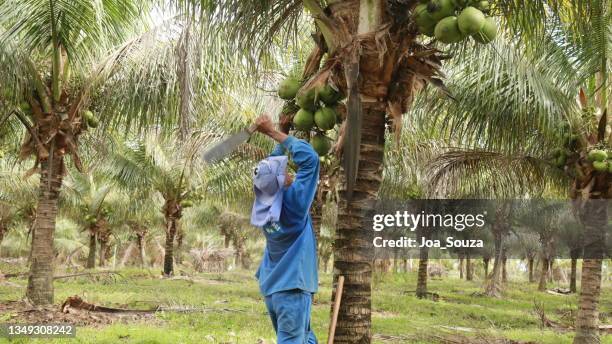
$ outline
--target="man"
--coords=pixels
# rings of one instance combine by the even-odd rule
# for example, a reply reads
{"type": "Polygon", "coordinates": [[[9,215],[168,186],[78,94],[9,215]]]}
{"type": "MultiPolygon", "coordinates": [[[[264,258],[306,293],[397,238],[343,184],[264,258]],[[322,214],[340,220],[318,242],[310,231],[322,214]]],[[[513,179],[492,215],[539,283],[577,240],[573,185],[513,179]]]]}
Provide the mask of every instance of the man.
{"type": "Polygon", "coordinates": [[[309,211],[316,192],[319,175],[319,157],[308,143],[276,130],[272,121],[266,114],[256,119],[257,130],[278,142],[270,156],[259,163],[254,172],[254,186],[255,198],[250,222],[255,226],[262,228],[266,239],[266,245],[262,261],[256,276],[276,333],[278,344],[316,344],[317,340],[310,328],[310,319],[312,296],[317,291],[318,285],[316,243],[309,211]],[[288,157],[283,154],[287,150],[298,169],[294,180],[287,172],[288,157]]]}

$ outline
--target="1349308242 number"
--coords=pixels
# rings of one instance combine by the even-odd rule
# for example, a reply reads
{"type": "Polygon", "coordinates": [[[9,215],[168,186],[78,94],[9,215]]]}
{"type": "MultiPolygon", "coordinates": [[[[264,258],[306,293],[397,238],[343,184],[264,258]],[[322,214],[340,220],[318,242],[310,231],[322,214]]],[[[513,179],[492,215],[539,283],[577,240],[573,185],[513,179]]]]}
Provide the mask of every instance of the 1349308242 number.
{"type": "Polygon", "coordinates": [[[16,338],[17,337],[44,338],[52,337],[56,338],[67,337],[75,337],[76,333],[76,327],[72,324],[0,324],[0,337],[16,338]]]}

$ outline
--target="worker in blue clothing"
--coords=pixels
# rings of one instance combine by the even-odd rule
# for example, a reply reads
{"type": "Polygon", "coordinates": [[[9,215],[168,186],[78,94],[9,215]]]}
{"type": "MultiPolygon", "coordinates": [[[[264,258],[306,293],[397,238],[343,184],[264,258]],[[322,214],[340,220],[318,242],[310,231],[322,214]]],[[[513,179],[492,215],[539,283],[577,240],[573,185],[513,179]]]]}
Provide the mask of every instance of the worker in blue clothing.
{"type": "Polygon", "coordinates": [[[310,213],[310,208],[316,193],[319,176],[319,156],[308,143],[277,130],[272,121],[266,114],[256,118],[257,130],[278,142],[270,156],[258,163],[253,174],[255,198],[251,216],[251,223],[255,226],[262,228],[266,241],[266,245],[261,263],[256,276],[276,333],[278,344],[314,344],[318,341],[310,327],[310,318],[313,293],[317,292],[318,282],[316,240],[313,231],[310,213]],[[287,172],[287,151],[298,168],[294,179],[287,172]]]}

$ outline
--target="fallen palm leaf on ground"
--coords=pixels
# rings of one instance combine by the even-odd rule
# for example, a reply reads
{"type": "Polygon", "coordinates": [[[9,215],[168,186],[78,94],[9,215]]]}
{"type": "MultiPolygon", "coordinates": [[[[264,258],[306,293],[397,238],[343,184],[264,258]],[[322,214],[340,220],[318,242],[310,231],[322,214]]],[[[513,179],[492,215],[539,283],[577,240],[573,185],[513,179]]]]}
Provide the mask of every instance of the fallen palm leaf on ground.
{"type": "Polygon", "coordinates": [[[198,312],[245,312],[244,310],[225,308],[214,308],[175,306],[167,307],[169,306],[156,306],[150,309],[145,310],[137,309],[115,308],[96,305],[83,300],[78,296],[75,295],[67,298],[64,302],[61,307],[62,312],[67,313],[71,310],[83,310],[92,312],[109,313],[146,313],[151,314],[159,312],[197,313],[198,312]]]}
{"type": "Polygon", "coordinates": [[[0,303],[0,315],[4,321],[11,323],[32,323],[55,324],[60,323],[73,324],[80,327],[98,327],[108,325],[115,323],[126,323],[145,322],[148,324],[154,324],[160,322],[153,313],[107,313],[83,311],[72,308],[67,308],[65,312],[55,305],[43,306],[34,306],[28,302],[24,301],[10,301],[8,302],[0,303]]]}

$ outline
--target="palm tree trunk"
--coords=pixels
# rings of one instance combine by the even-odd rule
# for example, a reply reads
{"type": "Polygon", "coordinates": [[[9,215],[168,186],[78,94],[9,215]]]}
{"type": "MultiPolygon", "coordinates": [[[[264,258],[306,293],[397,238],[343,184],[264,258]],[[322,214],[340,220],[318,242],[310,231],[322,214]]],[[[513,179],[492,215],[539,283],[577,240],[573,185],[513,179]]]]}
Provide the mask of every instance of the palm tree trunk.
{"type": "Polygon", "coordinates": [[[508,280],[507,271],[507,258],[504,254],[504,256],[502,259],[502,283],[506,284],[508,280]]]}
{"type": "Polygon", "coordinates": [[[548,277],[547,275],[549,284],[554,282],[554,258],[552,258],[549,260],[548,277]]]}
{"type": "Polygon", "coordinates": [[[4,225],[0,224],[0,246],[1,246],[3,239],[5,235],[6,229],[4,225]]]}
{"type": "Polygon", "coordinates": [[[495,256],[493,270],[486,284],[485,293],[486,295],[494,297],[501,297],[502,274],[501,272],[502,268],[503,250],[503,243],[502,234],[500,230],[494,230],[494,234],[495,256]]]}
{"type": "Polygon", "coordinates": [[[174,245],[173,245],[176,233],[176,219],[170,217],[166,219],[166,236],[165,241],[164,264],[164,275],[168,277],[173,275],[173,253],[174,245]]]}
{"type": "Polygon", "coordinates": [[[578,258],[580,255],[580,251],[575,249],[571,250],[570,254],[571,260],[570,285],[570,292],[572,293],[576,293],[577,289],[576,283],[577,273],[577,262],[578,258]]]}
{"type": "Polygon", "coordinates": [[[583,259],[582,268],[582,273],[580,299],[580,304],[578,314],[576,320],[576,334],[573,344],[600,344],[599,336],[598,319],[599,316],[598,307],[601,289],[602,263],[602,259],[583,259]]]}
{"type": "Polygon", "coordinates": [[[106,264],[107,249],[108,243],[106,240],[102,240],[100,241],[99,258],[99,265],[100,267],[104,267],[106,264]]]}
{"type": "Polygon", "coordinates": [[[35,305],[50,304],[54,302],[53,273],[54,251],[53,246],[55,223],[58,210],[58,199],[62,183],[63,165],[63,157],[54,156],[52,159],[46,159],[41,162],[41,174],[39,188],[38,204],[32,241],[30,271],[26,293],[26,297],[35,305]]]}
{"type": "Polygon", "coordinates": [[[347,200],[345,191],[341,189],[341,199],[338,205],[338,220],[334,243],[334,281],[341,275],[345,277],[343,300],[340,309],[335,337],[335,343],[371,343],[371,291],[372,257],[368,245],[371,232],[366,226],[367,221],[366,215],[371,206],[371,201],[377,197],[378,191],[382,178],[381,174],[384,148],[385,120],[384,104],[372,103],[362,103],[363,121],[360,149],[360,159],[356,185],[353,194],[352,200],[347,200]]]}
{"type": "Polygon", "coordinates": [[[471,255],[469,251],[466,254],[466,280],[468,281],[472,281],[473,279],[473,269],[471,259],[471,255]]]}
{"type": "Polygon", "coordinates": [[[539,282],[538,289],[538,291],[545,291],[546,289],[546,284],[548,272],[549,264],[548,258],[544,257],[543,259],[542,257],[542,265],[539,282]]]}
{"type": "Polygon", "coordinates": [[[126,266],[129,260],[132,255],[134,248],[134,243],[132,242],[130,242],[124,253],[119,264],[119,267],[123,267],[126,266]]]}
{"type": "Polygon", "coordinates": [[[486,280],[488,277],[488,272],[489,268],[490,258],[483,258],[484,274],[484,279],[486,280]]]}
{"type": "Polygon", "coordinates": [[[177,264],[182,264],[182,252],[183,244],[184,232],[182,228],[179,230],[177,230],[176,241],[177,245],[174,251],[174,256],[175,254],[174,260],[175,260],[177,264]]]}
{"type": "Polygon", "coordinates": [[[96,246],[97,238],[95,232],[90,231],[89,250],[87,262],[86,267],[87,269],[91,269],[95,268],[96,248],[97,244],[96,246]]]}
{"type": "Polygon", "coordinates": [[[528,258],[528,267],[529,283],[531,283],[535,282],[533,271],[534,269],[534,259],[535,258],[532,257],[528,258]]]}
{"type": "MultiPolygon", "coordinates": [[[[584,227],[584,236],[585,240],[584,251],[584,257],[582,265],[581,282],[581,287],[578,312],[575,323],[576,325],[576,334],[573,344],[600,344],[598,323],[599,321],[599,313],[598,308],[601,290],[603,257],[605,252],[606,234],[606,230],[608,227],[608,204],[607,200],[589,200],[581,211],[580,217],[584,227]]],[[[607,190],[609,180],[603,178],[597,182],[603,182],[595,190],[607,190]]]]}
{"type": "Polygon", "coordinates": [[[421,247],[419,250],[419,264],[418,268],[417,279],[416,296],[419,298],[425,298],[427,295],[428,268],[428,253],[429,249],[426,247],[421,247]]]}
{"type": "Polygon", "coordinates": [[[144,234],[137,234],[137,241],[139,252],[140,267],[142,268],[146,267],[146,254],[145,249],[144,234]]]}
{"type": "Polygon", "coordinates": [[[576,258],[572,258],[571,260],[571,264],[570,283],[570,292],[572,293],[576,293],[577,289],[576,284],[577,261],[577,259],[576,258]]]}

